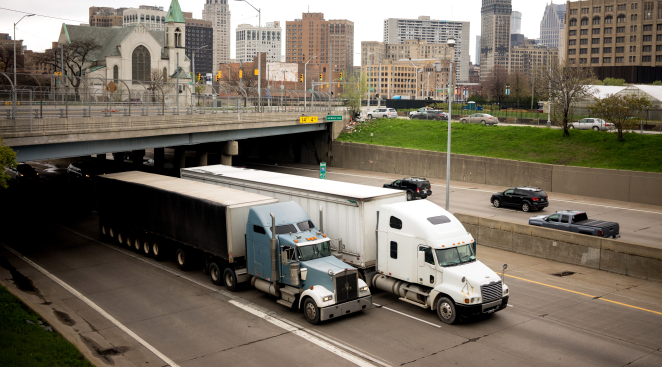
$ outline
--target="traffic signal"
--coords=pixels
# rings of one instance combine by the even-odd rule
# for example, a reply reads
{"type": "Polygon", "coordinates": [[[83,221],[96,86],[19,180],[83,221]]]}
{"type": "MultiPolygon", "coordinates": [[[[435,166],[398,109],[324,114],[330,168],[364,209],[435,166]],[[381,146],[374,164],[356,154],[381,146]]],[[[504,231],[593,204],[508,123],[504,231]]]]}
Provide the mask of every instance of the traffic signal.
{"type": "Polygon", "coordinates": [[[300,78],[299,79],[300,83],[303,83],[304,79],[304,75],[302,74],[300,74],[300,78]]]}
{"type": "Polygon", "coordinates": [[[220,71],[218,71],[215,79],[217,82],[220,78],[221,80],[222,74],[222,72],[220,71]]]}
{"type": "Polygon", "coordinates": [[[201,73],[199,73],[198,80],[201,80],[201,73]]]}
{"type": "Polygon", "coordinates": [[[322,81],[323,79],[323,74],[320,73],[319,76],[319,80],[322,81]]]}
{"type": "Polygon", "coordinates": [[[243,70],[239,70],[239,78],[243,78],[243,70]]]}
{"type": "Polygon", "coordinates": [[[342,71],[339,75],[339,80],[342,81],[343,76],[342,71]]]}
{"type": "Polygon", "coordinates": [[[258,69],[254,69],[254,75],[257,76],[259,75],[259,70],[258,69]]]}

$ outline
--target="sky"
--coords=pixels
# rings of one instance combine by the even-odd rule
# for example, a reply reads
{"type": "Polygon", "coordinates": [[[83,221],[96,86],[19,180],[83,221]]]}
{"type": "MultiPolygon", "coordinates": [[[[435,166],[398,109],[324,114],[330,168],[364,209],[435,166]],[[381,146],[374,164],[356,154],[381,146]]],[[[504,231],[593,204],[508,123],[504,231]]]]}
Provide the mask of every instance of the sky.
{"type": "MultiPolygon", "coordinates": [[[[481,0],[451,0],[423,1],[417,0],[397,1],[391,0],[383,2],[362,0],[358,1],[345,0],[319,1],[288,0],[284,1],[264,0],[250,0],[251,4],[262,10],[262,24],[273,21],[281,21],[281,27],[285,28],[285,21],[301,18],[301,14],[308,11],[324,13],[325,19],[348,19],[355,23],[354,61],[357,66],[360,62],[361,41],[383,41],[383,21],[388,18],[408,18],[415,19],[422,15],[427,15],[438,20],[470,21],[470,42],[471,62],[475,60],[476,35],[480,35],[480,16],[481,0]]],[[[14,11],[33,12],[39,15],[23,19],[16,27],[16,39],[23,39],[29,50],[40,51],[51,48],[51,42],[57,40],[62,23],[72,24],[89,23],[89,6],[136,7],[143,5],[163,6],[166,11],[170,4],[170,0],[105,0],[86,1],[82,0],[63,0],[57,1],[35,0],[13,2],[5,1],[0,6],[0,33],[7,33],[13,37],[13,23],[19,20],[24,14],[14,11]],[[67,20],[48,18],[48,17],[63,18],[67,20]]],[[[538,38],[540,34],[540,24],[547,0],[512,0],[513,11],[522,11],[522,31],[527,38],[538,38]]],[[[258,21],[257,12],[250,6],[240,1],[230,0],[232,38],[231,43],[232,51],[231,58],[235,58],[235,30],[237,25],[246,23],[257,25],[258,21]]],[[[206,0],[179,0],[182,11],[193,13],[194,18],[202,18],[202,10],[206,0]]],[[[286,53],[284,41],[282,54],[286,53]]]]}

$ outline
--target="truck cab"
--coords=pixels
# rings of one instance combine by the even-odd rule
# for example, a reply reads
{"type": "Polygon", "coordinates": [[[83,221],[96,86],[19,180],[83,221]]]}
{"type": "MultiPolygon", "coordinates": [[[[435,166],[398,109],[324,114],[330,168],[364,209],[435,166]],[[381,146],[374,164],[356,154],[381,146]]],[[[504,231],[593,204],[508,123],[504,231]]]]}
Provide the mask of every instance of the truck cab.
{"type": "Polygon", "coordinates": [[[376,274],[369,278],[369,283],[378,288],[401,296],[400,300],[425,308],[435,309],[441,322],[452,324],[460,318],[499,311],[507,306],[509,291],[502,278],[476,258],[476,243],[473,237],[454,216],[438,206],[428,201],[416,201],[381,206],[378,216],[378,244],[376,274]]]}
{"type": "Polygon", "coordinates": [[[301,207],[293,201],[251,208],[248,215],[246,234],[247,271],[252,277],[251,284],[258,289],[280,298],[277,302],[291,308],[298,307],[303,310],[306,320],[313,324],[363,310],[370,307],[372,303],[371,294],[366,283],[359,278],[358,270],[338,259],[331,251],[331,239],[320,231],[301,207]]]}

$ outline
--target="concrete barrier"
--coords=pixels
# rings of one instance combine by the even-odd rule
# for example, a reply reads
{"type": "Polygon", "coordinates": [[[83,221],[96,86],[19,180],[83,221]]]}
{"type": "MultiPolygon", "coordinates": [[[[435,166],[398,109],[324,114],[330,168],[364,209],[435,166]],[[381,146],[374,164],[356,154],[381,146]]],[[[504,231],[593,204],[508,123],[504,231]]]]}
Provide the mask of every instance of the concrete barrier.
{"type": "MultiPolygon", "coordinates": [[[[451,180],[508,187],[519,186],[529,186],[540,187],[546,191],[662,206],[662,195],[655,195],[662,186],[662,174],[631,171],[564,166],[455,154],[451,154],[451,180]]],[[[336,167],[390,173],[405,176],[413,176],[445,179],[446,167],[446,153],[430,151],[334,141],[331,166],[336,167]]]]}
{"type": "Polygon", "coordinates": [[[662,281],[662,249],[616,240],[602,238],[534,226],[514,223],[459,213],[454,213],[457,218],[474,237],[479,245],[497,248],[513,252],[532,256],[611,272],[656,281],[662,281]]]}

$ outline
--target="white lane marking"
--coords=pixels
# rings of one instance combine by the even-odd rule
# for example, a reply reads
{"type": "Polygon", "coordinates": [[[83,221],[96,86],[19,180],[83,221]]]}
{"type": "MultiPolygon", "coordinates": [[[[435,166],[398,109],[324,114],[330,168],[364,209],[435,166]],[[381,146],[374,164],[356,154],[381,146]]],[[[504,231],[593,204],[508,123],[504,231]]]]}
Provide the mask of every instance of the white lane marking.
{"type": "Polygon", "coordinates": [[[392,309],[385,306],[382,306],[375,303],[373,303],[373,305],[390,311],[399,314],[416,320],[430,325],[438,328],[442,327],[438,325],[415,317],[392,309]]]}
{"type": "MultiPolygon", "coordinates": [[[[94,242],[148,264],[207,289],[220,294],[231,299],[229,302],[238,307],[235,303],[239,303],[251,308],[257,312],[267,315],[271,318],[290,325],[298,330],[302,333],[308,333],[312,338],[324,339],[328,342],[339,346],[344,349],[352,352],[362,358],[386,367],[391,366],[380,361],[373,357],[328,338],[324,337],[289,320],[283,319],[276,315],[272,314],[267,314],[259,310],[257,305],[234,294],[198,281],[181,273],[173,270],[158,263],[126,250],[108,244],[97,240],[70,228],[64,226],[58,225],[62,229],[66,230],[94,242]]],[[[334,352],[337,355],[352,362],[349,358],[357,358],[350,354],[344,353],[339,354],[334,352]]],[[[329,348],[323,347],[330,351],[336,350],[342,352],[341,349],[329,345],[329,348]]],[[[357,359],[363,363],[368,363],[360,359],[357,359]]],[[[374,366],[369,363],[364,366],[374,366]]],[[[324,343],[321,339],[318,343],[324,343]]]]}
{"type": "Polygon", "coordinates": [[[58,284],[96,311],[112,323],[137,341],[168,365],[172,367],[179,367],[179,365],[159,351],[117,320],[96,304],[72,287],[18,252],[1,242],[0,244],[5,248],[21,259],[58,284]]]}
{"type": "Polygon", "coordinates": [[[513,305],[509,304],[506,306],[511,307],[515,307],[513,305]]]}
{"type": "Polygon", "coordinates": [[[359,366],[368,367],[372,367],[373,365],[352,355],[346,353],[342,350],[306,332],[262,312],[249,305],[233,300],[228,301],[237,307],[281,328],[310,342],[359,366]]]}
{"type": "MultiPolygon", "coordinates": [[[[662,214],[662,212],[627,208],[606,205],[602,205],[589,202],[580,201],[572,200],[565,200],[554,198],[554,201],[582,204],[595,206],[613,209],[626,210],[646,213],[657,214],[662,214]]],[[[375,179],[395,179],[392,177],[386,177],[370,176],[345,173],[327,171],[328,174],[333,174],[350,176],[357,177],[375,179]]],[[[271,167],[303,170],[307,171],[318,172],[314,170],[296,167],[286,166],[281,166],[264,164],[256,163],[250,163],[256,165],[262,165],[271,167]]],[[[454,189],[483,192],[488,193],[494,193],[494,191],[476,189],[472,188],[467,188],[454,186],[453,189],[454,189]]],[[[431,184],[431,186],[444,187],[447,185],[440,184],[431,184]]]]}

